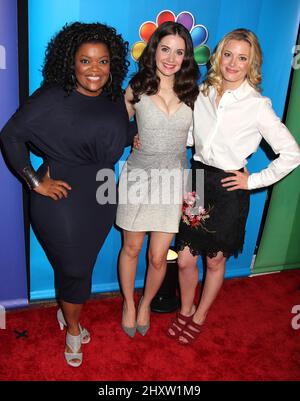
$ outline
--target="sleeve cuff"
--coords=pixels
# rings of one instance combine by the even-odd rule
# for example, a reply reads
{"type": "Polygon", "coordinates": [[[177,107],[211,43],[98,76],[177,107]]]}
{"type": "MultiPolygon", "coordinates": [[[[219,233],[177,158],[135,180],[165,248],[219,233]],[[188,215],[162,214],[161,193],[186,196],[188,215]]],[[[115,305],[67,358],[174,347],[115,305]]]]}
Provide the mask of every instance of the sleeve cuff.
{"type": "Polygon", "coordinates": [[[258,179],[257,175],[259,174],[255,173],[254,174],[250,174],[248,178],[247,187],[248,185],[248,190],[251,190],[256,189],[261,187],[261,186],[258,179]]]}

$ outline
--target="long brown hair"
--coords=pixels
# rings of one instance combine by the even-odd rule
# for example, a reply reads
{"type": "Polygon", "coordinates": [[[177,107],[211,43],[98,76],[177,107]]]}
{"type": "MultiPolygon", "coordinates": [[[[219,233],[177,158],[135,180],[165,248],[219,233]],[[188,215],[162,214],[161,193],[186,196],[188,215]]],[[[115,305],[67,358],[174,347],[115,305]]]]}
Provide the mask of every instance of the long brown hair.
{"type": "Polygon", "coordinates": [[[180,100],[192,108],[199,92],[198,86],[197,82],[200,76],[199,69],[194,57],[192,40],[189,31],[183,25],[175,22],[165,22],[158,26],[152,35],[149,42],[143,52],[138,63],[139,70],[135,76],[131,79],[130,83],[133,93],[133,97],[132,102],[133,104],[138,102],[142,94],[153,95],[158,92],[160,80],[156,73],[156,52],[158,45],[162,38],[168,35],[179,35],[185,42],[185,49],[184,58],[180,70],[175,74],[174,91],[180,100]]]}

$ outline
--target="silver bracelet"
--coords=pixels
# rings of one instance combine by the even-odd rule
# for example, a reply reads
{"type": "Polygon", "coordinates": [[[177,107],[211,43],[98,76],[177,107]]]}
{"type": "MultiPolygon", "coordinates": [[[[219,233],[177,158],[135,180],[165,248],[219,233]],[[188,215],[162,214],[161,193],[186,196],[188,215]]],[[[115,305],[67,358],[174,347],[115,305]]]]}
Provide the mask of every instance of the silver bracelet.
{"type": "Polygon", "coordinates": [[[28,165],[24,167],[21,172],[21,175],[25,181],[28,186],[30,190],[32,190],[38,186],[39,184],[40,186],[41,181],[39,177],[32,167],[31,165],[28,165]]]}

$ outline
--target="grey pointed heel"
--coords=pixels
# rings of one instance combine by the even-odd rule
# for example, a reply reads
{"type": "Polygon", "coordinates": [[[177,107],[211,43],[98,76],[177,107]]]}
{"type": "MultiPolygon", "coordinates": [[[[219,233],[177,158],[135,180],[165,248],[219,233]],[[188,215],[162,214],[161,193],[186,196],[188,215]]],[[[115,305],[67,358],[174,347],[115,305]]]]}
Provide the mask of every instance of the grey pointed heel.
{"type": "MultiPolygon", "coordinates": [[[[137,327],[136,325],[133,327],[131,327],[125,326],[122,322],[121,326],[123,330],[129,337],[133,338],[135,336],[137,327]]],[[[123,304],[122,320],[123,322],[124,310],[124,306],[123,304]]]]}
{"type": "Polygon", "coordinates": [[[150,328],[150,323],[149,323],[145,325],[137,325],[137,328],[136,328],[139,333],[143,336],[145,336],[148,331],[150,328]]]}
{"type": "MultiPolygon", "coordinates": [[[[145,325],[139,325],[138,323],[136,328],[139,333],[143,336],[145,336],[149,329],[150,329],[150,321],[145,325]]],[[[142,302],[143,298],[142,296],[139,302],[139,309],[142,302]]]]}
{"type": "Polygon", "coordinates": [[[130,327],[124,326],[122,323],[122,328],[125,333],[130,337],[133,338],[135,336],[136,330],[138,328],[134,327],[130,327]]]}

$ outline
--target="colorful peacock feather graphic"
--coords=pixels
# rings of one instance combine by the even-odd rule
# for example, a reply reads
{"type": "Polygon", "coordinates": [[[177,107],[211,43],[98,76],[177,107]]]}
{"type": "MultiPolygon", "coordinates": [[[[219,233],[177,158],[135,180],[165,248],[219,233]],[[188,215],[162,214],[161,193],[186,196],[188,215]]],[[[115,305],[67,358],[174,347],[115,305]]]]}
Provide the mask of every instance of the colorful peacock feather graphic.
{"type": "Polygon", "coordinates": [[[160,24],[167,21],[175,21],[185,26],[190,32],[192,38],[194,49],[194,57],[199,66],[207,63],[210,57],[210,49],[205,44],[208,38],[208,30],[204,25],[196,24],[194,17],[189,11],[183,11],[176,16],[171,10],[163,10],[156,16],[156,23],[151,21],[147,21],[142,24],[139,29],[139,35],[142,41],[135,42],[131,49],[131,55],[134,60],[138,61],[151,36],[160,24]]]}

